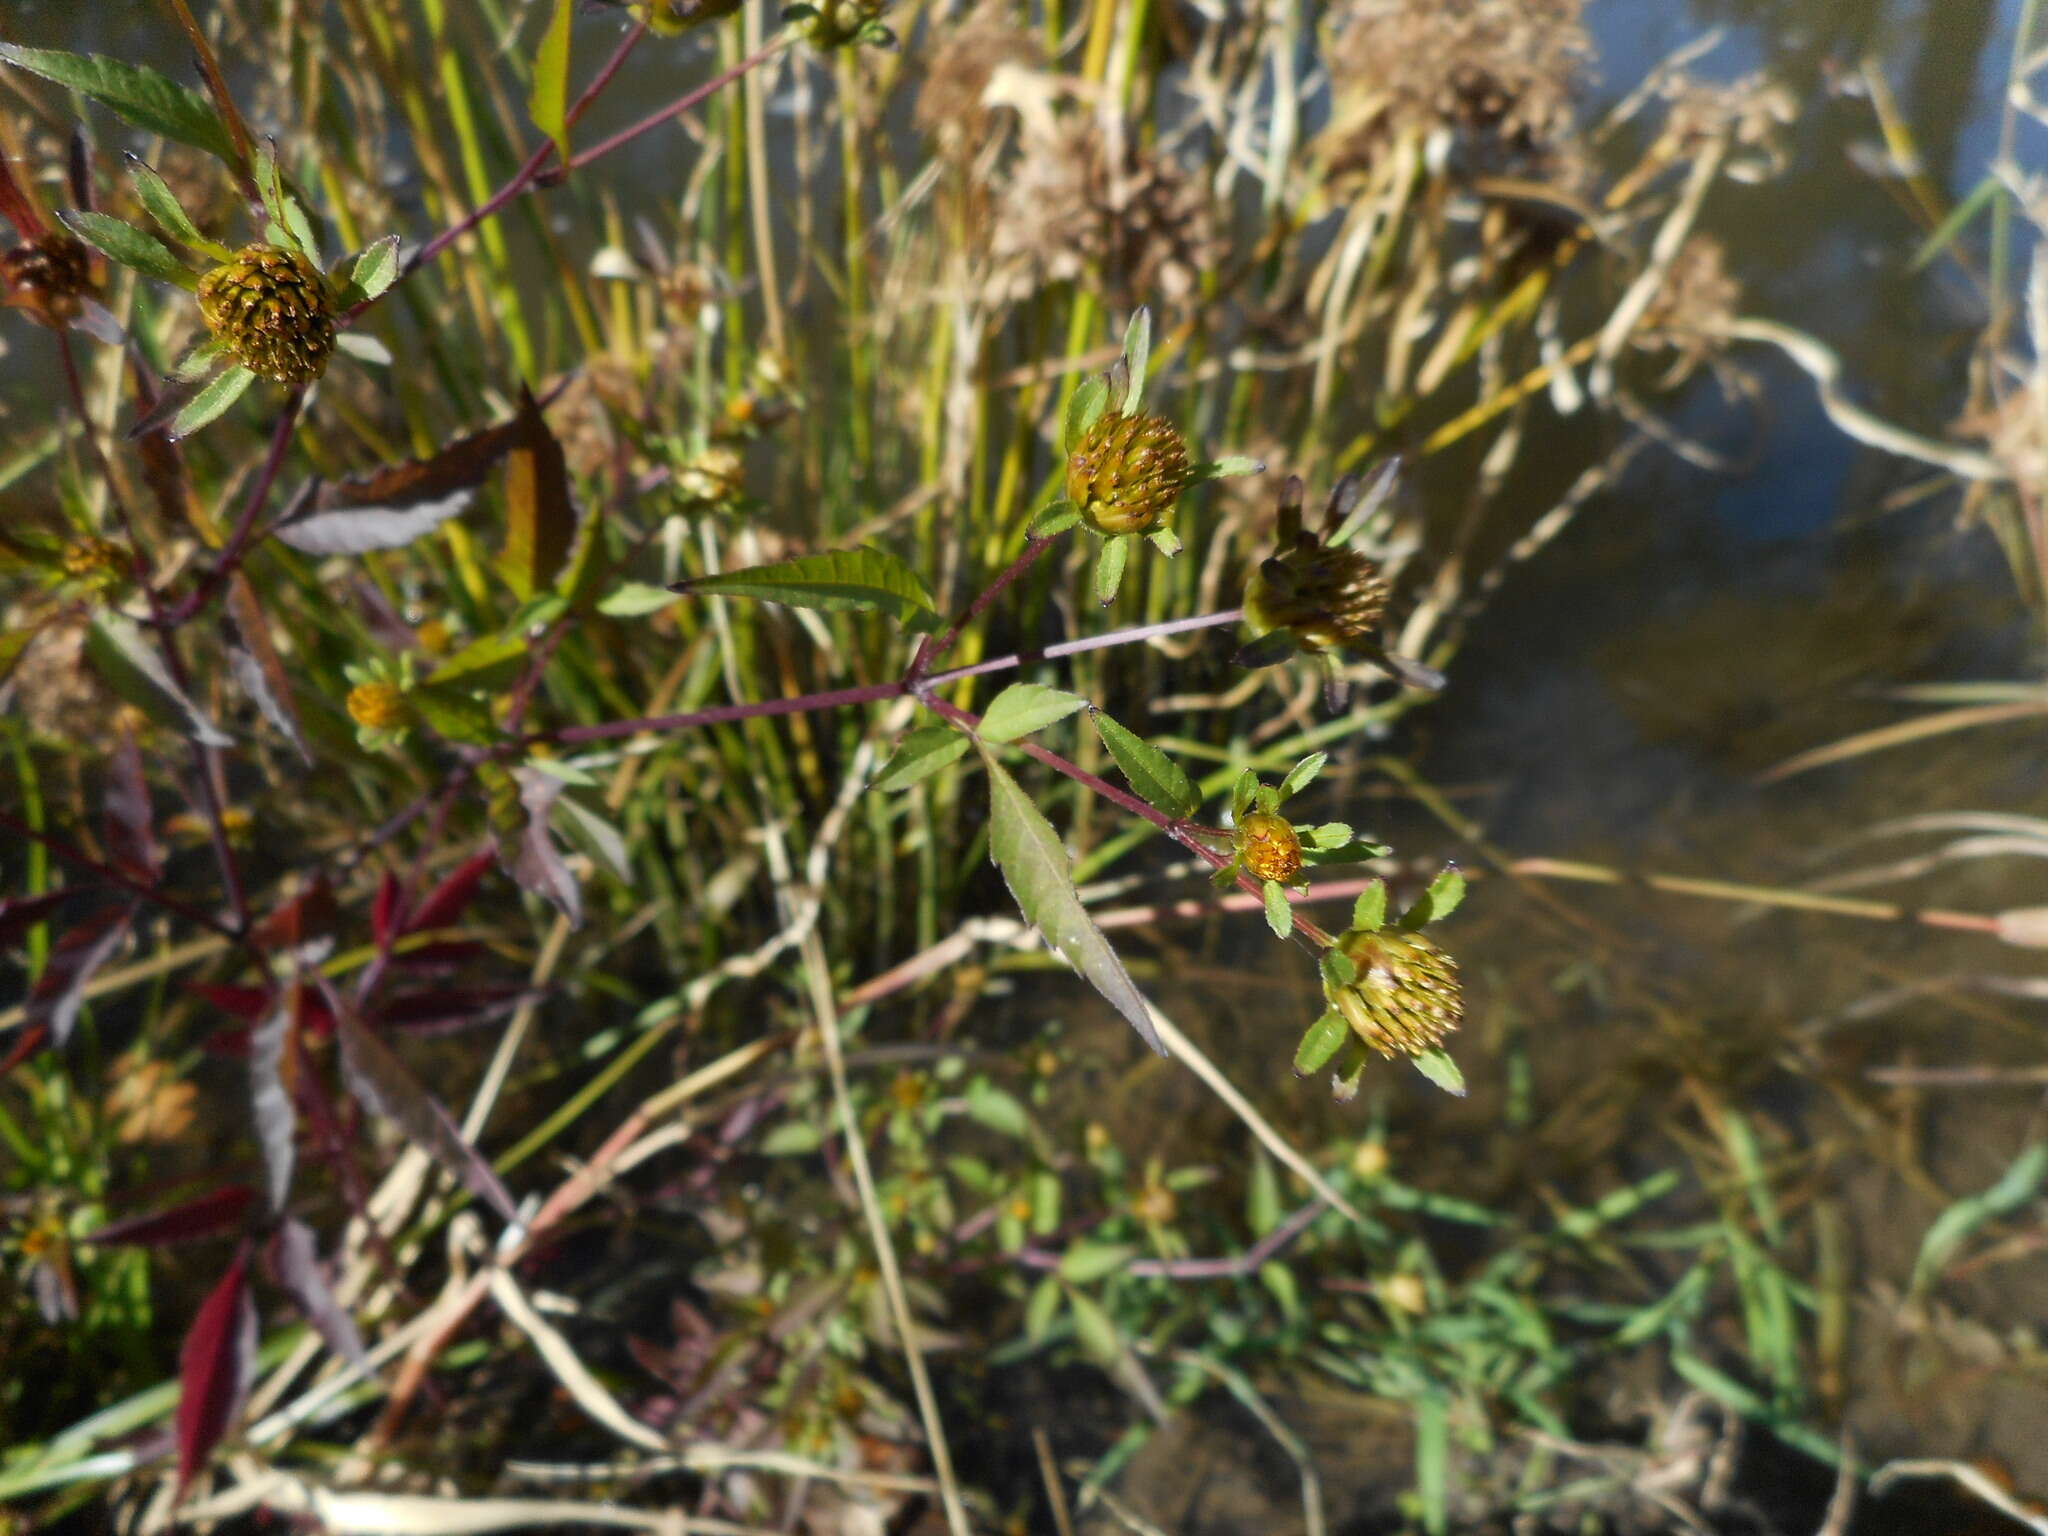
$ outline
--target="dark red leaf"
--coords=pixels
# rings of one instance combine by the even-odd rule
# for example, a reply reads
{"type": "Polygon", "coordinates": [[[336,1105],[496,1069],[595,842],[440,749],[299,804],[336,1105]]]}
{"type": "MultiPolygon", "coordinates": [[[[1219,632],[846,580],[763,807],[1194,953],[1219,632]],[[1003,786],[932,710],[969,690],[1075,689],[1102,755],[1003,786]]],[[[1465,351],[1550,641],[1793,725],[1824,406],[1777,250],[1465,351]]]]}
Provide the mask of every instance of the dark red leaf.
{"type": "Polygon", "coordinates": [[[233,1059],[244,1059],[250,1054],[252,1030],[248,1027],[234,1027],[215,1030],[203,1039],[200,1047],[209,1055],[233,1059]]]}
{"type": "Polygon", "coordinates": [[[215,1237],[238,1228],[255,1193],[248,1185],[232,1184],[164,1210],[114,1221],[86,1235],[80,1241],[97,1244],[126,1244],[151,1247],[215,1237]]]}
{"type": "Polygon", "coordinates": [[[382,877],[372,907],[373,938],[380,950],[386,948],[400,928],[402,888],[395,874],[387,870],[382,877]]]}
{"type": "Polygon", "coordinates": [[[61,889],[37,895],[0,900],[0,947],[9,947],[37,923],[46,919],[73,894],[70,890],[61,889]]]}
{"type": "Polygon", "coordinates": [[[176,1415],[178,1490],[179,1499],[237,1418],[249,1384],[256,1351],[257,1320],[247,1284],[248,1241],[244,1240],[224,1274],[203,1302],[183,1342],[180,1357],[180,1395],[176,1415]]]}
{"type": "Polygon", "coordinates": [[[466,860],[439,883],[415,911],[407,914],[402,931],[408,933],[448,927],[458,921],[494,860],[494,852],[487,847],[466,860]]]}
{"type": "Polygon", "coordinates": [[[109,959],[126,936],[132,915],[131,908],[105,908],[83,919],[62,935],[52,951],[45,969],[31,991],[23,1014],[29,1027],[44,1026],[57,1049],[65,1045],[83,1004],[83,989],[94,973],[109,959]]]}
{"type": "Polygon", "coordinates": [[[38,1052],[48,1038],[48,1031],[44,1026],[38,1025],[22,1029],[15,1038],[5,1057],[0,1059],[0,1076],[5,1076],[38,1052]]]}
{"type": "Polygon", "coordinates": [[[331,936],[339,915],[331,890],[324,878],[316,878],[310,885],[281,905],[254,928],[252,938],[264,949],[285,951],[294,950],[314,939],[331,936]]]}
{"type": "Polygon", "coordinates": [[[186,990],[244,1024],[254,1024],[266,1016],[272,1007],[272,990],[268,988],[206,983],[186,983],[186,990]]]}
{"type": "Polygon", "coordinates": [[[414,971],[453,970],[490,953],[486,946],[476,941],[461,940],[426,943],[393,954],[391,962],[394,967],[405,967],[414,971]]]}
{"type": "Polygon", "coordinates": [[[374,1019],[381,1027],[417,1034],[442,1033],[487,1022],[543,995],[542,990],[512,986],[478,986],[459,989],[439,989],[393,996],[379,1005],[374,1019]]]}
{"type": "Polygon", "coordinates": [[[132,732],[124,730],[110,756],[110,776],[104,799],[104,834],[111,864],[145,884],[153,884],[162,866],[163,854],[154,834],[154,819],[141,760],[132,732]]]}
{"type": "Polygon", "coordinates": [[[269,1208],[272,1213],[282,1213],[288,1195],[295,1161],[296,1114],[283,1069],[291,1022],[290,1010],[282,1009],[251,1031],[249,1061],[252,1117],[265,1167],[269,1208]]]}
{"type": "Polygon", "coordinates": [[[497,1176],[464,1137],[448,1111],[419,1082],[387,1046],[353,1015],[341,1012],[338,1031],[345,1082],[364,1107],[393,1122],[476,1195],[510,1221],[516,1214],[510,1197],[497,1176]]]}
{"type": "Polygon", "coordinates": [[[288,1294],[302,1315],[335,1353],[353,1364],[365,1360],[365,1350],[356,1324],[334,1295],[323,1272],[312,1232],[297,1219],[286,1219],[272,1237],[265,1251],[266,1266],[273,1280],[288,1294]]]}

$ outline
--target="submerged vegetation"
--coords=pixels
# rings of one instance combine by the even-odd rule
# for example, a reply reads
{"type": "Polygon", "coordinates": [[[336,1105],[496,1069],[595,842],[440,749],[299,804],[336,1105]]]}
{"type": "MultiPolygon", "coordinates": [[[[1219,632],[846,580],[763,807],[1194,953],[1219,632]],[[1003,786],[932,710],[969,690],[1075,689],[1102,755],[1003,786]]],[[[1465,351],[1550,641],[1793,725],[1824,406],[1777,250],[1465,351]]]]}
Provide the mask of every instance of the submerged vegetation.
{"type": "MultiPolygon", "coordinates": [[[[1890,1133],[1815,1030],[1707,1018],[1590,885],[1780,920],[2048,946],[2040,909],[1952,910],[1843,894],[1898,867],[1784,887],[1516,855],[1421,771],[1421,734],[1488,605],[1651,455],[1725,469],[1681,407],[1754,398],[1758,345],[1809,373],[1843,433],[1958,483],[2037,604],[2048,559],[2048,390],[2025,336],[2048,337],[2048,260],[2016,270],[2009,235],[2048,201],[2009,161],[2032,58],[2020,38],[2002,164],[1954,213],[1921,200],[1926,246],[1996,297],[1955,435],[1893,424],[1856,402],[1822,341],[1746,307],[1715,223],[1786,165],[1799,107],[1779,84],[1701,79],[1692,47],[1596,104],[1579,0],[1337,0],[1304,8],[1153,0],[503,3],[166,4],[173,71],[60,49],[31,8],[0,39],[0,276],[15,397],[0,458],[0,945],[20,986],[0,1020],[0,1512],[151,1530],[272,1510],[337,1530],[477,1531],[584,1521],[668,1531],[1150,1528],[1135,1504],[1181,1427],[1230,1402],[1296,1479],[1280,1527],[1762,1528],[1732,1472],[1748,1429],[1806,1470],[1764,1487],[1765,1522],[1856,1488],[1854,1312],[1936,1334],[1943,1281],[2031,1254],[2048,1151],[2038,1132],[1958,1198],[1898,1154],[1939,1215],[1912,1239],[1903,1296],[1852,1275],[1842,1205],[1785,1101],[1832,1093],[1847,1124],[1890,1133]],[[1562,1008],[1615,1037],[1581,1062],[1536,1038],[1562,1008]],[[1302,1415],[1352,1435],[1334,1477],[1302,1415]]],[[[1800,751],[1776,778],[2042,710],[2036,682],[1923,692],[1943,713],[1800,751]]],[[[2037,819],[1889,821],[1869,833],[2043,839],[2037,819]]],[[[1996,1368],[2038,1380],[2040,1344],[2014,1331],[1996,1368]]]]}

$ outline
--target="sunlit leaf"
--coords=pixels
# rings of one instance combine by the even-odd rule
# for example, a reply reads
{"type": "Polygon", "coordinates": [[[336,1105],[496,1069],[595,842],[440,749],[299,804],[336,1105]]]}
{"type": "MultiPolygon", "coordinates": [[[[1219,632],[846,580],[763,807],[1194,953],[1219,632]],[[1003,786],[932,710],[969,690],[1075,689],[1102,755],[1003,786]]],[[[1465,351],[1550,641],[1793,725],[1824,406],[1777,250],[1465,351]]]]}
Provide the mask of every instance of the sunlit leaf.
{"type": "Polygon", "coordinates": [[[677,602],[676,596],[665,588],[646,583],[633,582],[624,584],[597,603],[597,611],[611,618],[637,618],[659,611],[677,602]]]}
{"type": "Polygon", "coordinates": [[[283,1211],[290,1189],[295,1162],[296,1112],[285,1079],[285,1058],[291,1025],[290,1007],[284,1007],[251,1031],[248,1061],[252,1119],[265,1170],[268,1208],[273,1215],[283,1211]]]}
{"type": "Polygon", "coordinates": [[[935,603],[921,579],[897,557],[874,547],[817,554],[676,583],[674,590],[700,596],[714,595],[751,598],[824,611],[879,611],[914,630],[936,629],[938,621],[935,603]]]}
{"type": "Polygon", "coordinates": [[[201,252],[216,261],[227,261],[232,254],[227,247],[207,237],[199,230],[160,174],[140,157],[131,154],[126,157],[138,197],[144,208],[164,232],[188,247],[201,252]]]}
{"type": "Polygon", "coordinates": [[[1441,1049],[1432,1049],[1412,1057],[1416,1069],[1432,1082],[1449,1093],[1462,1098],[1466,1092],[1466,1085],[1461,1071],[1453,1059],[1441,1049]]]}
{"type": "Polygon", "coordinates": [[[1327,762],[1327,753],[1317,752],[1297,762],[1285,777],[1278,789],[1278,799],[1284,801],[1296,794],[1318,775],[1327,762]]]}
{"type": "Polygon", "coordinates": [[[381,296],[395,282],[400,270],[399,250],[401,238],[394,234],[375,241],[358,254],[351,268],[347,282],[353,296],[360,300],[370,300],[381,296]]]}
{"type": "Polygon", "coordinates": [[[151,133],[160,134],[204,151],[231,164],[236,158],[228,135],[211,103],[201,94],[171,80],[154,70],[95,55],[83,55],[0,43],[0,60],[77,91],[105,106],[126,121],[151,133]]]}
{"type": "Polygon", "coordinates": [[[336,349],[358,361],[380,367],[391,367],[395,361],[389,350],[379,338],[362,330],[348,330],[340,333],[336,339],[336,349]]]}
{"type": "Polygon", "coordinates": [[[1262,893],[1264,913],[1269,926],[1277,938],[1286,939],[1293,930],[1293,917],[1292,906],[1287,897],[1284,888],[1276,881],[1268,880],[1263,882],[1262,893]]]}
{"type": "Polygon", "coordinates": [[[1174,819],[1184,819],[1200,807],[1200,796],[1185,772],[1164,753],[1098,709],[1089,716],[1100,738],[1135,792],[1148,803],[1174,819]]]}
{"type": "Polygon", "coordinates": [[[1155,1052],[1167,1054],[1150,1020],[1146,1002],[1112,948],[1088,915],[1075,890],[1067,854],[1042,812],[985,745],[981,752],[991,785],[990,852],[1026,919],[1037,925],[1049,946],[1092,983],[1155,1052]]]}
{"type": "Polygon", "coordinates": [[[1129,375],[1129,387],[1121,407],[1122,415],[1129,416],[1138,413],[1142,404],[1150,355],[1152,326],[1149,306],[1140,306],[1131,317],[1124,338],[1122,355],[1129,375]]]}
{"type": "Polygon", "coordinates": [[[1387,887],[1383,881],[1375,880],[1355,899],[1351,926],[1368,931],[1376,931],[1384,926],[1388,903],[1387,887]]]}
{"type": "Polygon", "coordinates": [[[408,461],[322,487],[308,512],[277,530],[282,541],[309,554],[347,554],[402,547],[465,510],[488,471],[507,454],[525,430],[517,418],[452,441],[427,459],[408,461]]]}
{"type": "Polygon", "coordinates": [[[959,760],[971,746],[971,740],[961,732],[946,726],[927,726],[910,732],[900,742],[895,754],[869,784],[872,789],[889,792],[909,787],[959,760]]]}
{"type": "Polygon", "coordinates": [[[196,286],[197,279],[166,245],[136,226],[105,214],[64,210],[58,216],[71,232],[118,263],[151,278],[189,290],[196,286]]]}
{"type": "Polygon", "coordinates": [[[1074,694],[1037,684],[1019,683],[1004,689],[989,705],[975,731],[983,740],[998,743],[1012,741],[1058,721],[1086,707],[1086,700],[1074,694]]]}
{"type": "Polygon", "coordinates": [[[1097,564],[1095,586],[1097,601],[1105,607],[1114,600],[1121,586],[1132,543],[1131,536],[1125,535],[1110,538],[1103,541],[1097,564]]]}
{"type": "Polygon", "coordinates": [[[1403,915],[1401,921],[1403,927],[1415,929],[1448,916],[1462,903],[1467,883],[1457,868],[1448,866],[1435,877],[1427,889],[1403,915]]]}
{"type": "Polygon", "coordinates": [[[571,158],[567,118],[567,90],[575,0],[556,0],[554,11],[536,54],[528,107],[536,128],[555,142],[561,161],[566,165],[571,158]]]}
{"type": "MultiPolygon", "coordinates": [[[[504,489],[507,520],[505,538],[497,563],[498,571],[522,603],[547,589],[568,558],[578,522],[563,451],[530,393],[522,389],[516,425],[518,433],[508,459],[504,489]]],[[[565,10],[574,0],[561,0],[565,10]]]]}
{"type": "Polygon", "coordinates": [[[1246,456],[1228,456],[1217,460],[1200,462],[1192,466],[1190,471],[1191,479],[1198,482],[1220,478],[1261,473],[1264,468],[1263,462],[1246,456]]]}
{"type": "Polygon", "coordinates": [[[354,1321],[332,1292],[319,1261],[316,1241],[309,1227],[295,1218],[287,1218],[276,1230],[265,1249],[266,1266],[272,1277],[331,1350],[344,1361],[360,1364],[366,1360],[366,1351],[354,1321]]]}
{"type": "Polygon", "coordinates": [[[1305,1076],[1315,1073],[1328,1063],[1349,1036],[1348,1027],[1340,1014],[1332,1010],[1324,1013],[1308,1028],[1298,1045],[1293,1064],[1296,1073],[1305,1076]]]}
{"type": "Polygon", "coordinates": [[[523,766],[513,770],[527,818],[512,863],[513,875],[522,888],[543,897],[557,908],[573,927],[581,925],[583,911],[580,885],[556,845],[549,823],[554,802],[564,788],[558,779],[523,766]]]}
{"type": "Polygon", "coordinates": [[[1108,404],[1109,391],[1106,381],[1098,375],[1091,375],[1076,387],[1069,399],[1063,426],[1062,448],[1065,453],[1071,454],[1088,431],[1102,415],[1108,404]]]}
{"type": "Polygon", "coordinates": [[[1049,539],[1075,526],[1080,520],[1080,512],[1070,501],[1062,499],[1049,504],[1033,517],[1027,530],[1030,537],[1036,539],[1049,539]]]}
{"type": "Polygon", "coordinates": [[[167,435],[175,440],[191,436],[226,412],[255,383],[255,376],[248,368],[237,365],[227,368],[194,394],[173,416],[167,429],[167,435]]]}

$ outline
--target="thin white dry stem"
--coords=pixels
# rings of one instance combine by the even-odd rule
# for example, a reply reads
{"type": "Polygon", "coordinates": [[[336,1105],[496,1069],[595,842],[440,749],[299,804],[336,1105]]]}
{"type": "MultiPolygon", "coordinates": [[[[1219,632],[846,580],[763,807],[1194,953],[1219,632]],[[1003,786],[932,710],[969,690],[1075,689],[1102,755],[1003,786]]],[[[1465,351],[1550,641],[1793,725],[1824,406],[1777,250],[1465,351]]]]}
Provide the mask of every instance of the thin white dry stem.
{"type": "Polygon", "coordinates": [[[1603,402],[1614,398],[1614,363],[1635,332],[1642,317],[1656,297],[1693,228],[1706,195],[1715,182],[1728,150],[1727,136],[1718,136],[1696,158],[1680,199],[1662,224],[1652,245],[1649,262],[1628,289],[1602,328],[1588,385],[1594,398],[1603,402]]]}
{"type": "Polygon", "coordinates": [[[814,929],[804,937],[802,952],[813,1011],[827,1063],[844,1143],[874,1248],[883,1287],[911,1379],[950,1531],[956,1536],[970,1536],[971,1530],[955,1477],[949,1449],[885,1217],[878,1198],[862,1132],[851,1097],[840,1036],[837,1005],[822,945],[814,929]]]}
{"type": "Polygon", "coordinates": [[[889,1473],[837,1467],[781,1451],[736,1449],[715,1445],[695,1445],[681,1453],[621,1462],[565,1464],[512,1460],[504,1464],[507,1473],[538,1482],[569,1482],[588,1483],[674,1471],[710,1472],[752,1470],[892,1492],[935,1494],[940,1488],[934,1479],[913,1474],[889,1473]]]}
{"type": "Polygon", "coordinates": [[[1366,1225],[1362,1214],[1327,1182],[1314,1165],[1288,1143],[1230,1081],[1226,1075],[1154,1005],[1147,1004],[1151,1022],[1172,1055],[1186,1063],[1280,1162],[1301,1177],[1315,1193],[1358,1225],[1366,1225]]]}
{"type": "Polygon", "coordinates": [[[1870,1479],[1869,1489],[1872,1497],[1881,1497],[1892,1483],[1908,1477],[1948,1477],[1972,1494],[2011,1519],[2042,1536],[2048,1536],[2048,1517],[2027,1508],[1977,1467],[1963,1462],[1935,1459],[1895,1460],[1880,1468],[1870,1479]]]}
{"type": "Polygon", "coordinates": [[[570,1342],[538,1313],[507,1269],[493,1265],[487,1282],[492,1296],[505,1316],[527,1336],[557,1380],[589,1417],[620,1438],[644,1449],[660,1452],[668,1450],[670,1442],[648,1426],[634,1419],[581,1361],[570,1342]]]}
{"type": "Polygon", "coordinates": [[[247,1513],[260,1506],[278,1515],[309,1518],[329,1536],[481,1536],[500,1531],[537,1527],[599,1526],[661,1533],[665,1536],[781,1536],[774,1529],[686,1515],[679,1510],[633,1510],[609,1503],[552,1500],[478,1499],[355,1492],[339,1493],[290,1474],[276,1472],[244,1482],[214,1498],[189,1502],[177,1512],[180,1524],[212,1522],[247,1513]]]}

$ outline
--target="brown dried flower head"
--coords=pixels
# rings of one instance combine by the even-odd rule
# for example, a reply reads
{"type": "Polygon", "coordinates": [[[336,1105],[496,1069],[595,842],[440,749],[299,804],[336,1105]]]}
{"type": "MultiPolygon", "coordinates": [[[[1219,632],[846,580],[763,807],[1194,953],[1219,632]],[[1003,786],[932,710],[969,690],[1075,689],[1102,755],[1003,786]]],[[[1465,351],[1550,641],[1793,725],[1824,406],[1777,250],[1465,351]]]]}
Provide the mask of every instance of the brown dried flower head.
{"type": "Polygon", "coordinates": [[[6,304],[21,309],[47,327],[60,329],[79,318],[94,288],[91,254],[85,245],[66,230],[53,229],[0,255],[0,287],[4,287],[6,304]]]}
{"type": "Polygon", "coordinates": [[[985,96],[996,71],[1004,65],[1027,66],[1038,57],[1030,37],[1007,19],[1009,8],[997,0],[985,0],[962,24],[947,31],[932,54],[914,108],[915,125],[949,153],[972,155],[988,138],[993,115],[985,96]]]}
{"type": "Polygon", "coordinates": [[[198,287],[199,306],[211,332],[228,343],[238,361],[258,376],[284,383],[304,384],[320,378],[336,346],[335,296],[326,278],[307,256],[282,246],[254,243],[203,276],[198,287]]]}

